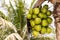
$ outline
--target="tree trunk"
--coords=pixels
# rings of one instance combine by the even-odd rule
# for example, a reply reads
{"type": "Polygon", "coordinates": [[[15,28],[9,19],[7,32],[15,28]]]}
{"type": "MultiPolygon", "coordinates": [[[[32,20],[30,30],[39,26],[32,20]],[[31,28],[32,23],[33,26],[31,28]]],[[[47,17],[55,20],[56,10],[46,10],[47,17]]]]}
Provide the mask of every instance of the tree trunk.
{"type": "Polygon", "coordinates": [[[56,17],[59,15],[55,16],[55,13],[54,15],[55,22],[56,30],[56,36],[57,40],[60,40],[60,17],[56,17]]]}
{"type": "Polygon", "coordinates": [[[45,0],[39,0],[35,3],[34,7],[38,7],[37,6],[41,5],[41,3],[45,0]]]}
{"type": "Polygon", "coordinates": [[[55,4],[53,15],[55,19],[56,30],[56,34],[57,40],[60,40],[60,2],[58,2],[59,0],[56,2],[56,6],[55,4]]]}

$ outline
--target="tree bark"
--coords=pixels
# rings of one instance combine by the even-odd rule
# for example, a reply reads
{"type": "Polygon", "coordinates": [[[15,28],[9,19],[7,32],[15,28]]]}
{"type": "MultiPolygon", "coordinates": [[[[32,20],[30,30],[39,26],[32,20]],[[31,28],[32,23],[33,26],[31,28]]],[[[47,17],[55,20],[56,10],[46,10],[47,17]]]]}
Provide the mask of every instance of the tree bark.
{"type": "Polygon", "coordinates": [[[41,5],[41,3],[45,0],[39,0],[35,3],[34,7],[38,7],[37,6],[41,5]]]}
{"type": "Polygon", "coordinates": [[[56,2],[56,6],[55,4],[53,15],[55,19],[56,30],[56,34],[57,40],[60,40],[60,4],[59,0],[56,2]]]}

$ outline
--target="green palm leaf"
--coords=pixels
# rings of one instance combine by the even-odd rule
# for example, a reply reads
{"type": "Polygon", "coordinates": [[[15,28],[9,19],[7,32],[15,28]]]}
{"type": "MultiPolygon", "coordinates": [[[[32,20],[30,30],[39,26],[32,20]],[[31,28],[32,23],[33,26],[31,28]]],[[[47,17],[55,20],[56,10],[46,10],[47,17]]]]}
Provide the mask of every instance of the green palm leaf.
{"type": "Polygon", "coordinates": [[[16,26],[17,30],[19,30],[23,28],[25,26],[26,22],[25,18],[25,14],[24,9],[25,11],[24,6],[24,2],[21,1],[23,0],[18,0],[18,3],[16,3],[16,8],[18,9],[14,9],[14,6],[13,8],[12,4],[10,0],[10,7],[12,8],[7,7],[9,20],[16,26]],[[11,9],[13,10],[10,10],[11,9]]]}

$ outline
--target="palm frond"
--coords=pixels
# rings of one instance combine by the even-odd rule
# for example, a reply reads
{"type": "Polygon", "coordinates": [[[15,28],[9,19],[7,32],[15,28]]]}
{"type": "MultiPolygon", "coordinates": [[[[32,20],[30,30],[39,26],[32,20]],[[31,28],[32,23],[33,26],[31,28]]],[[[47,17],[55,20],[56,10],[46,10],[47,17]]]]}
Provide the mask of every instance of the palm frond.
{"type": "Polygon", "coordinates": [[[23,28],[25,26],[26,22],[25,15],[25,11],[23,10],[25,10],[24,6],[24,2],[21,1],[23,0],[18,0],[18,3],[16,3],[16,8],[18,9],[14,9],[14,6],[13,8],[12,4],[10,0],[10,9],[7,5],[8,14],[9,20],[16,26],[17,30],[19,30],[23,28]]]}
{"type": "Polygon", "coordinates": [[[0,17],[1,17],[6,20],[8,20],[8,16],[5,15],[5,13],[4,15],[2,11],[0,11],[0,17]]]}
{"type": "MultiPolygon", "coordinates": [[[[21,37],[23,37],[24,38],[26,34],[26,31],[23,33],[23,31],[25,30],[26,27],[25,26],[26,25],[26,18],[25,18],[25,7],[24,6],[25,6],[25,2],[22,1],[22,0],[17,0],[17,2],[14,3],[16,4],[16,9],[14,9],[14,6],[13,6],[11,1],[9,1],[10,2],[10,6],[7,5],[5,4],[5,6],[8,12],[8,18],[7,17],[8,21],[10,21],[12,24],[10,24],[11,25],[13,24],[16,28],[18,32],[17,33],[19,33],[21,35],[21,37]],[[24,35],[22,35],[22,32],[24,35]]],[[[3,16],[1,16],[2,18],[3,16]]],[[[4,18],[5,19],[5,18],[4,18]]],[[[8,23],[9,24],[9,23],[8,23]]],[[[27,30],[27,29],[26,29],[27,30]]]]}

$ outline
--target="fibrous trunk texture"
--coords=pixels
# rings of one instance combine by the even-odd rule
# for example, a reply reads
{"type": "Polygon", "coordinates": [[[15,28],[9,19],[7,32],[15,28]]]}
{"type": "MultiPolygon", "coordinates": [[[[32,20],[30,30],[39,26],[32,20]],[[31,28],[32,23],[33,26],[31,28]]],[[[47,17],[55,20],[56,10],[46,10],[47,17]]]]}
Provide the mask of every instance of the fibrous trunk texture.
{"type": "Polygon", "coordinates": [[[60,2],[56,2],[56,6],[55,4],[53,15],[55,19],[55,23],[56,29],[56,34],[57,40],[60,40],[60,2]]]}

